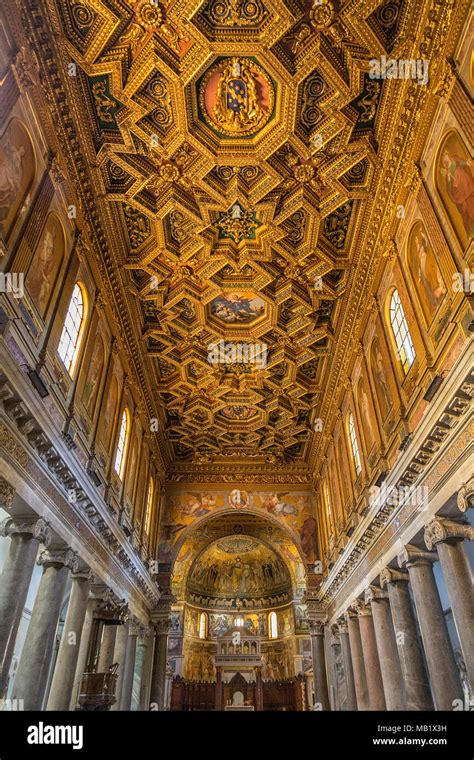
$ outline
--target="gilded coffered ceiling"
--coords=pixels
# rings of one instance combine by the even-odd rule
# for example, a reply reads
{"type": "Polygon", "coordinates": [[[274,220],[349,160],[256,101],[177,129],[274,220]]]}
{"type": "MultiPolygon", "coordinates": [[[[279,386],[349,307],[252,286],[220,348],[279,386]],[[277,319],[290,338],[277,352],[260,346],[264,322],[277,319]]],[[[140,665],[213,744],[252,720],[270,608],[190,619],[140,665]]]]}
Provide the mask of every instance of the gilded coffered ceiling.
{"type": "Polygon", "coordinates": [[[356,268],[370,265],[363,257],[366,235],[381,223],[375,217],[376,192],[392,154],[401,92],[369,77],[369,59],[416,50],[424,33],[429,3],[410,0],[284,0],[155,0],[57,0],[51,11],[62,37],[60,56],[78,67],[68,84],[81,122],[81,146],[91,170],[94,191],[130,315],[159,418],[159,436],[165,461],[172,468],[206,468],[240,462],[268,468],[291,468],[303,478],[314,453],[314,420],[324,415],[330,373],[338,370],[337,342],[348,313],[354,317],[357,299],[371,297],[354,283],[356,268]],[[227,346],[261,346],[260,354],[238,354],[237,360],[209,360],[210,345],[227,346]]]}

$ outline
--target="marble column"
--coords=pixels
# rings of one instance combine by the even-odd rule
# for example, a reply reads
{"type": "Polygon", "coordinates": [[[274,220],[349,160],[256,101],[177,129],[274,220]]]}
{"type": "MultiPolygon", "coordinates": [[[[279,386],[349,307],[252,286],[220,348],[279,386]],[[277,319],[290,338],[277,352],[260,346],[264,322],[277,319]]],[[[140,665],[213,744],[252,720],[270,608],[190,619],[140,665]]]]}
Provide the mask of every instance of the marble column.
{"type": "Polygon", "coordinates": [[[43,702],[59,616],[63,599],[69,569],[77,570],[77,558],[71,550],[45,550],[40,553],[38,562],[44,569],[37,593],[13,688],[13,698],[24,700],[24,710],[41,710],[43,702]]]}
{"type": "Polygon", "coordinates": [[[26,601],[40,541],[48,546],[51,539],[51,532],[45,521],[34,516],[8,517],[0,524],[0,536],[10,537],[10,544],[8,553],[0,579],[0,699],[5,695],[8,685],[8,676],[13,655],[16,638],[26,601]]]}
{"type": "Polygon", "coordinates": [[[158,621],[154,624],[155,632],[155,639],[153,663],[150,694],[150,703],[151,709],[161,711],[165,710],[165,686],[169,624],[169,619],[163,619],[158,621]]]}
{"type": "Polygon", "coordinates": [[[56,661],[47,704],[47,710],[68,710],[73,690],[75,674],[78,660],[83,627],[88,603],[91,584],[91,570],[85,569],[72,574],[71,592],[59,649],[56,661]]]}
{"type": "Polygon", "coordinates": [[[139,709],[142,711],[148,711],[150,702],[149,696],[150,696],[153,663],[154,645],[155,644],[153,628],[147,628],[146,634],[146,638],[140,687],[140,704],[139,709]]]}
{"type": "Polygon", "coordinates": [[[380,575],[380,583],[382,588],[386,588],[388,593],[396,643],[404,686],[406,707],[407,711],[429,711],[434,709],[428,677],[426,670],[421,643],[418,633],[415,616],[409,592],[409,578],[408,573],[395,570],[391,568],[385,568],[380,575]]]}
{"type": "Polygon", "coordinates": [[[474,528],[466,523],[456,522],[442,518],[435,518],[425,527],[425,543],[429,550],[436,549],[438,554],[464,659],[469,679],[474,688],[474,594],[472,574],[464,543],[465,540],[474,540],[474,528]]]}
{"type": "Polygon", "coordinates": [[[116,698],[116,702],[111,708],[112,711],[116,711],[120,710],[121,696],[124,672],[126,659],[127,645],[129,633],[129,626],[127,621],[125,624],[117,627],[117,632],[113,659],[115,663],[119,663],[118,675],[115,692],[116,698]]]}
{"type": "Polygon", "coordinates": [[[120,703],[120,710],[125,711],[130,711],[131,705],[135,667],[137,640],[139,632],[139,622],[133,617],[129,622],[129,633],[128,637],[124,669],[122,683],[120,703]]]}
{"type": "Polygon", "coordinates": [[[463,701],[463,693],[445,618],[432,567],[437,558],[435,553],[425,551],[415,546],[406,545],[398,556],[398,564],[403,570],[407,568],[423,642],[436,710],[452,710],[456,699],[463,701]]]}
{"type": "Polygon", "coordinates": [[[359,618],[360,633],[367,684],[369,701],[369,709],[372,711],[381,711],[386,710],[386,705],[376,640],[371,608],[357,599],[352,606],[357,613],[359,618]]]}
{"type": "Polygon", "coordinates": [[[348,627],[351,657],[353,669],[355,690],[358,710],[363,711],[370,709],[368,690],[364,661],[358,615],[351,611],[345,612],[345,617],[348,627]]]}
{"type": "Polygon", "coordinates": [[[348,627],[346,620],[340,620],[337,624],[338,628],[342,655],[347,698],[347,710],[352,711],[357,710],[357,700],[354,679],[354,675],[352,663],[348,627]]]}
{"type": "Polygon", "coordinates": [[[113,663],[114,650],[117,631],[117,625],[104,625],[103,630],[98,659],[97,668],[97,673],[103,673],[107,672],[113,663]]]}
{"type": "Polygon", "coordinates": [[[315,700],[315,709],[326,711],[331,710],[328,691],[328,682],[325,651],[325,627],[322,621],[310,621],[310,630],[312,650],[313,669],[315,700]]]}
{"type": "Polygon", "coordinates": [[[96,598],[90,598],[87,604],[77,662],[74,679],[73,688],[70,706],[69,710],[75,710],[78,704],[79,694],[83,675],[86,669],[89,651],[90,642],[93,620],[93,612],[99,602],[96,598]]]}
{"type": "Polygon", "coordinates": [[[388,593],[384,590],[371,586],[365,591],[365,602],[371,606],[379,663],[381,672],[386,705],[386,709],[390,711],[399,711],[405,709],[405,698],[402,675],[390,608],[388,593]]]}

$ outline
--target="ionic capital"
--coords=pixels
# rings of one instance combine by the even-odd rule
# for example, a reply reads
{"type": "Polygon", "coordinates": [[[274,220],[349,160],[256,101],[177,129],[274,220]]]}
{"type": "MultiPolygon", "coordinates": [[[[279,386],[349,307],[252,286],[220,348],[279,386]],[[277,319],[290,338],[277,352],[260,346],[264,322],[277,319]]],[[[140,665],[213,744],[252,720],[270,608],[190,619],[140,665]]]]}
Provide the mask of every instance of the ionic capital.
{"type": "Polygon", "coordinates": [[[37,560],[37,564],[41,566],[64,566],[68,568],[73,572],[77,571],[79,568],[79,559],[75,552],[68,548],[63,550],[54,550],[44,549],[40,554],[37,560]]]}
{"type": "Polygon", "coordinates": [[[474,540],[474,528],[467,523],[456,522],[451,520],[440,517],[436,517],[425,527],[424,538],[427,549],[432,550],[438,543],[443,542],[454,543],[464,540],[474,540]]]}
{"type": "Polygon", "coordinates": [[[457,505],[458,509],[462,512],[466,512],[468,508],[474,506],[474,475],[459,489],[457,496],[457,505]]]}
{"type": "Polygon", "coordinates": [[[397,570],[390,567],[385,567],[381,572],[379,577],[380,583],[382,589],[386,587],[390,583],[405,582],[409,582],[409,577],[406,571],[397,570]]]}
{"type": "Polygon", "coordinates": [[[413,545],[408,544],[398,553],[398,561],[399,567],[404,569],[423,564],[434,564],[438,559],[436,552],[432,552],[421,549],[413,545]]]}
{"type": "Polygon", "coordinates": [[[372,602],[383,601],[388,600],[388,593],[384,590],[380,588],[374,586],[370,586],[365,589],[364,595],[365,603],[369,604],[372,602]]]}
{"type": "Polygon", "coordinates": [[[347,620],[343,617],[342,617],[338,619],[337,624],[338,629],[340,635],[347,634],[348,634],[348,627],[347,620]]]}
{"type": "Polygon", "coordinates": [[[369,616],[373,615],[371,610],[370,605],[368,605],[360,599],[355,599],[350,606],[359,617],[369,616]]]}
{"type": "Polygon", "coordinates": [[[319,620],[309,620],[309,628],[311,636],[324,636],[325,630],[325,625],[323,621],[319,620]]]}
{"type": "Polygon", "coordinates": [[[21,516],[7,517],[0,524],[0,535],[4,537],[11,537],[16,534],[23,534],[30,535],[41,543],[46,547],[50,544],[52,536],[50,526],[41,518],[39,518],[35,515],[29,515],[21,516]]]}

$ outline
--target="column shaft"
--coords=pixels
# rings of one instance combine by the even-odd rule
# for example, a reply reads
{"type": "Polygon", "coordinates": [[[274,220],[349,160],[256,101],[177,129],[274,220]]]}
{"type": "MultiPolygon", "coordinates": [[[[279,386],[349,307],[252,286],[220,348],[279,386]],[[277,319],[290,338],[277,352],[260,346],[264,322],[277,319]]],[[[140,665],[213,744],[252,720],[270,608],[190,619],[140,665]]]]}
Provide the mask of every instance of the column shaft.
{"type": "Polygon", "coordinates": [[[426,552],[422,552],[414,547],[413,551],[407,547],[399,556],[399,565],[407,566],[422,637],[435,704],[437,710],[452,710],[456,700],[463,700],[463,693],[442,606],[433,572],[432,563],[437,558],[426,552]]]}
{"type": "Polygon", "coordinates": [[[405,698],[402,675],[388,597],[387,593],[382,591],[369,589],[366,593],[366,601],[370,601],[371,607],[378,655],[387,711],[397,711],[405,709],[405,698]]]}
{"type": "Polygon", "coordinates": [[[373,620],[371,614],[361,614],[359,617],[360,631],[369,699],[369,709],[373,711],[381,711],[386,710],[386,705],[382,679],[377,648],[373,620]]]}
{"type": "Polygon", "coordinates": [[[311,633],[312,654],[315,697],[315,703],[321,710],[326,711],[330,710],[327,673],[324,640],[324,625],[317,623],[312,625],[314,629],[311,633]]]}
{"type": "Polygon", "coordinates": [[[357,709],[361,711],[370,709],[368,690],[364,661],[359,623],[359,618],[352,614],[348,614],[347,618],[351,657],[352,662],[357,703],[357,709]]]}
{"type": "Polygon", "coordinates": [[[339,627],[339,631],[343,661],[347,700],[347,708],[349,711],[353,711],[357,710],[357,701],[352,662],[348,630],[340,625],[339,627]]]}
{"type": "Polygon", "coordinates": [[[436,545],[456,626],[457,631],[463,654],[467,672],[470,682],[474,687],[474,597],[471,570],[463,542],[450,543],[446,542],[441,542],[436,545]]]}
{"type": "Polygon", "coordinates": [[[47,710],[67,710],[71,700],[75,674],[79,653],[83,627],[88,601],[91,583],[89,574],[73,575],[69,603],[50,690],[47,706],[47,710]]]}
{"type": "MultiPolygon", "coordinates": [[[[406,707],[407,711],[428,711],[434,709],[428,678],[409,592],[408,577],[391,580],[387,580],[387,587],[394,630],[405,693],[406,707]]],[[[387,579],[393,576],[390,570],[387,579]]]]}
{"type": "Polygon", "coordinates": [[[128,622],[123,625],[118,627],[115,643],[114,655],[113,658],[114,662],[119,664],[118,675],[116,686],[116,702],[111,708],[112,711],[116,711],[120,710],[122,688],[126,658],[129,629],[128,622]]]}
{"type": "Polygon", "coordinates": [[[123,711],[130,711],[131,707],[134,674],[138,632],[136,624],[130,624],[127,645],[121,692],[120,707],[119,709],[123,711]]]}
{"type": "Polygon", "coordinates": [[[161,711],[165,709],[165,687],[168,637],[166,633],[159,629],[156,630],[155,642],[152,673],[150,695],[150,703],[153,709],[161,711]]]}
{"type": "Polygon", "coordinates": [[[9,550],[0,580],[0,699],[5,695],[7,689],[9,671],[13,655],[16,637],[26,601],[38,549],[38,542],[29,534],[16,533],[11,536],[9,550]]]}
{"type": "Polygon", "coordinates": [[[64,564],[60,564],[53,561],[46,561],[36,597],[14,684],[13,697],[17,699],[24,699],[24,710],[41,710],[45,691],[58,621],[67,579],[68,567],[64,564]]]}

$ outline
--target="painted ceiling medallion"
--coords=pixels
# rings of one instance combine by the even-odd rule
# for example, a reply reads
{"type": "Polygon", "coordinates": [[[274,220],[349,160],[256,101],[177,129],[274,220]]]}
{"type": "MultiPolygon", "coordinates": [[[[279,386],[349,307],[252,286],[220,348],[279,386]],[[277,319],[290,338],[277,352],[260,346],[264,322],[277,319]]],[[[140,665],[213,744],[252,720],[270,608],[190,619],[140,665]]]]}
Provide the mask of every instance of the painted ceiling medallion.
{"type": "Polygon", "coordinates": [[[274,90],[272,82],[266,73],[256,62],[248,58],[234,57],[220,60],[210,68],[201,81],[199,89],[199,99],[201,111],[206,122],[220,134],[233,137],[250,136],[259,131],[268,121],[272,114],[274,101],[274,90]]]}

